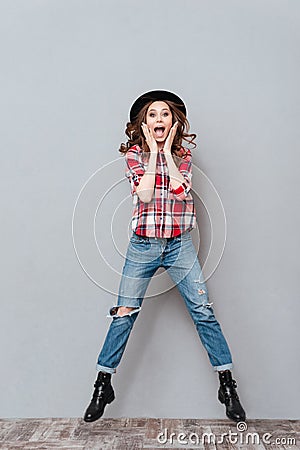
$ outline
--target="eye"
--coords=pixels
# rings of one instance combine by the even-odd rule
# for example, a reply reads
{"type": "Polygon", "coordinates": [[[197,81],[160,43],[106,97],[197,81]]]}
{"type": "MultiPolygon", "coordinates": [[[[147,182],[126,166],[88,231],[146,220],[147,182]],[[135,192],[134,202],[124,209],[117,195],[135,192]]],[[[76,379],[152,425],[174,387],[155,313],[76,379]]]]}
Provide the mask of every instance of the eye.
{"type": "Polygon", "coordinates": [[[154,117],[156,115],[153,113],[149,113],[150,118],[151,117],[154,117]]]}
{"type": "Polygon", "coordinates": [[[167,112],[166,112],[163,114],[165,117],[170,115],[169,114],[168,112],[167,112]]]}

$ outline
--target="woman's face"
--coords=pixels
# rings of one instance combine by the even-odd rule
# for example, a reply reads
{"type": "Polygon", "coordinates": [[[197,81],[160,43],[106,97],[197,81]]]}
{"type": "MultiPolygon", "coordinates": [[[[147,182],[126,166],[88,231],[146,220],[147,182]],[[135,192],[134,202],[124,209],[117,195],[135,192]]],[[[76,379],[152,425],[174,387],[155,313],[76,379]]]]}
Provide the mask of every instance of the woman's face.
{"type": "Polygon", "coordinates": [[[168,104],[162,101],[154,101],[149,107],[146,114],[146,123],[149,129],[151,130],[154,137],[157,142],[164,142],[169,134],[169,131],[172,126],[172,114],[168,104]]]}

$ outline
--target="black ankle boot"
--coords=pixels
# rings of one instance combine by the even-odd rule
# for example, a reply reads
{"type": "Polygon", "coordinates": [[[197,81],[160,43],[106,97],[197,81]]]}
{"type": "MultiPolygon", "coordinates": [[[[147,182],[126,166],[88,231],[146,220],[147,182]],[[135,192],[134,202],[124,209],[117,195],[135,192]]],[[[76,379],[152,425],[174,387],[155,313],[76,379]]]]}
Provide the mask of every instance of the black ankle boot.
{"type": "Polygon", "coordinates": [[[97,379],[94,384],[95,389],[93,394],[92,399],[85,413],[84,417],[84,421],[88,422],[92,422],[100,418],[103,414],[105,406],[113,401],[115,397],[113,389],[111,383],[111,374],[109,373],[99,371],[97,379]]]}
{"type": "Polygon", "coordinates": [[[231,370],[227,370],[219,373],[220,386],[218,392],[218,398],[221,403],[225,404],[226,408],[226,413],[227,417],[237,422],[246,420],[246,415],[244,410],[239,400],[239,398],[235,388],[237,387],[236,381],[232,379],[231,370]]]}

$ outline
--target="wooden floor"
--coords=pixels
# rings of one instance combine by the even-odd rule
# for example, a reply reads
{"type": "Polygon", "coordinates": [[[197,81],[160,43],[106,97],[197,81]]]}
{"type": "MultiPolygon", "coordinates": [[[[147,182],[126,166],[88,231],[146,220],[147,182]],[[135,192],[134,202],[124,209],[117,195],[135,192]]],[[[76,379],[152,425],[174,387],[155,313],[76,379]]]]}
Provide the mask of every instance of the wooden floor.
{"type": "Polygon", "coordinates": [[[45,418],[47,419],[0,419],[0,449],[65,449],[118,450],[153,449],[228,449],[232,450],[239,449],[299,449],[299,441],[300,421],[292,420],[250,420],[246,422],[247,431],[243,422],[239,426],[239,431],[235,424],[228,420],[168,419],[138,418],[102,419],[89,424],[80,419],[45,418]]]}

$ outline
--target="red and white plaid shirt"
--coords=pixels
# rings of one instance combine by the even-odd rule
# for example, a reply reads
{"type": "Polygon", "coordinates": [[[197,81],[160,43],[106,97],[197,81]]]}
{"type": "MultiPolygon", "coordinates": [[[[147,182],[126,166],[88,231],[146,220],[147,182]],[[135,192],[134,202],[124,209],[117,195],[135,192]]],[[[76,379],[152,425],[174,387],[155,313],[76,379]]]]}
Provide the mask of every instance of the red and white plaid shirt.
{"type": "Polygon", "coordinates": [[[196,227],[196,213],[193,198],[191,194],[192,162],[192,155],[189,149],[182,148],[182,153],[181,162],[177,168],[186,180],[175,190],[172,188],[168,172],[168,168],[163,150],[159,150],[157,158],[155,185],[153,195],[151,202],[147,203],[142,202],[136,192],[136,188],[139,184],[140,180],[148,166],[147,158],[148,154],[141,149],[137,144],[129,149],[125,155],[126,165],[125,174],[131,184],[131,192],[133,199],[132,230],[139,235],[152,237],[165,238],[173,237],[190,230],[196,227]]]}

